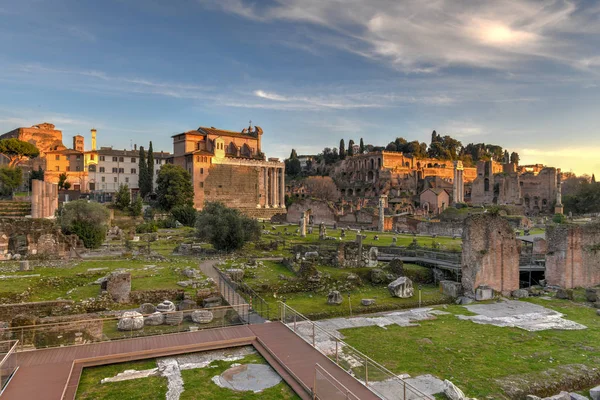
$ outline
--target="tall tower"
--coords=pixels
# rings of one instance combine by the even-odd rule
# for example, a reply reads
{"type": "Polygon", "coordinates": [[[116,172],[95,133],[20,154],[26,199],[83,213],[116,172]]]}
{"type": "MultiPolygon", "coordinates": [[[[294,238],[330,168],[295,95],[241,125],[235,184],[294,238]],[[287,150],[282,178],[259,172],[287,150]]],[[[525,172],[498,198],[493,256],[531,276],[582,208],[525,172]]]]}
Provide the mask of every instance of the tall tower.
{"type": "Polygon", "coordinates": [[[92,128],[91,131],[91,150],[94,151],[96,150],[96,134],[97,132],[95,128],[92,128]]]}

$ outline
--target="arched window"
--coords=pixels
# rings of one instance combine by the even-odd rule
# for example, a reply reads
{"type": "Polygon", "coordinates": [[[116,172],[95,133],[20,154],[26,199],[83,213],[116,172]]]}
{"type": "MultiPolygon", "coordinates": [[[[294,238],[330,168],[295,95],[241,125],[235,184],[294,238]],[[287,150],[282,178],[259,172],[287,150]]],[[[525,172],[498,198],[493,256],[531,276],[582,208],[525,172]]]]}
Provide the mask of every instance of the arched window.
{"type": "Polygon", "coordinates": [[[96,165],[92,164],[93,165],[89,165],[88,168],[88,172],[96,172],[96,165]]]}

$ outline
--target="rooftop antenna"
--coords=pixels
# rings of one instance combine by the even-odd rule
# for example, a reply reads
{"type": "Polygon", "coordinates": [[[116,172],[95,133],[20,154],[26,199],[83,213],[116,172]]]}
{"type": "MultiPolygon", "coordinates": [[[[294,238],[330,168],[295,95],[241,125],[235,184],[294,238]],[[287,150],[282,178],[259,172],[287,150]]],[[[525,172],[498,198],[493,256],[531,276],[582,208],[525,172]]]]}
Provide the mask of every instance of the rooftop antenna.
{"type": "Polygon", "coordinates": [[[133,150],[133,146],[132,139],[130,139],[130,150],[133,150]]]}
{"type": "Polygon", "coordinates": [[[253,121],[249,120],[249,127],[248,131],[251,132],[252,132],[252,122],[253,121]]]}

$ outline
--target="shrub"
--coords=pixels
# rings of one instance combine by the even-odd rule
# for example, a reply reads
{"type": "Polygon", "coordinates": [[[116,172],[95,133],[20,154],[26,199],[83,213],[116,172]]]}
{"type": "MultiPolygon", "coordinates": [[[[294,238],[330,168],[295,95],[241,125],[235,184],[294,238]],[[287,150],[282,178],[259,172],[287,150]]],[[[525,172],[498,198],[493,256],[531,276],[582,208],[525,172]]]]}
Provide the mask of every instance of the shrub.
{"type": "Polygon", "coordinates": [[[566,217],[562,214],[554,214],[553,218],[552,216],[552,221],[557,224],[561,224],[566,222],[566,217]]]}
{"type": "Polygon", "coordinates": [[[390,272],[398,276],[404,276],[404,264],[402,260],[397,258],[395,258],[390,262],[388,267],[390,272]]]}
{"type": "Polygon", "coordinates": [[[193,227],[196,221],[197,211],[193,206],[185,205],[179,206],[174,207],[171,211],[172,216],[174,220],[178,221],[185,226],[193,227]]]}
{"type": "Polygon", "coordinates": [[[105,237],[109,214],[108,210],[101,204],[84,200],[77,200],[64,205],[60,213],[59,222],[64,233],[78,235],[87,248],[96,248],[101,245],[105,237]]]}
{"type": "Polygon", "coordinates": [[[197,214],[196,223],[197,235],[200,239],[205,240],[211,243],[216,250],[231,251],[242,248],[247,241],[259,239],[261,231],[260,226],[257,221],[250,218],[240,213],[238,210],[229,208],[221,203],[215,202],[208,202],[202,211],[197,214]]]}
{"type": "Polygon", "coordinates": [[[150,221],[136,226],[136,233],[150,233],[157,232],[158,228],[158,224],[154,221],[150,221]]]}
{"type": "Polygon", "coordinates": [[[74,222],[71,228],[72,233],[76,234],[83,242],[85,247],[93,249],[100,247],[104,240],[106,236],[106,226],[94,225],[90,224],[85,221],[78,221],[80,220],[74,222]]]}

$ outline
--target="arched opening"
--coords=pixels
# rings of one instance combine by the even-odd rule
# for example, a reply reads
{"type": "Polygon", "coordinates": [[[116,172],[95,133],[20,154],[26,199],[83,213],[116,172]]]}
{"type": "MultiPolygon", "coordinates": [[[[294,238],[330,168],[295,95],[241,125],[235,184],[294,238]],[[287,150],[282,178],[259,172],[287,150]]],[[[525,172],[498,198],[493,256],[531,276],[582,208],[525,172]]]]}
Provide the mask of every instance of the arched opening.
{"type": "Polygon", "coordinates": [[[417,162],[417,168],[420,169],[421,167],[421,163],[419,162],[417,162]]]}
{"type": "Polygon", "coordinates": [[[374,175],[373,171],[369,171],[368,174],[368,181],[373,181],[374,179],[374,175]]]}
{"type": "Polygon", "coordinates": [[[241,149],[241,155],[245,157],[249,157],[252,155],[252,151],[248,145],[246,144],[244,144],[241,149]]]}
{"type": "Polygon", "coordinates": [[[485,178],[484,181],[484,191],[487,192],[490,190],[490,185],[489,178],[485,178]]]}
{"type": "Polygon", "coordinates": [[[409,162],[405,162],[405,167],[410,167],[410,163],[409,162]]]}
{"type": "Polygon", "coordinates": [[[380,169],[382,165],[382,163],[381,158],[378,158],[378,168],[380,169]]]}
{"type": "Polygon", "coordinates": [[[357,190],[356,188],[356,196],[360,196],[362,191],[361,190],[359,187],[357,190]]]}
{"type": "Polygon", "coordinates": [[[226,149],[226,153],[232,155],[237,155],[237,146],[232,142],[230,142],[226,149]]]}
{"type": "Polygon", "coordinates": [[[354,194],[352,189],[348,189],[347,191],[347,195],[349,196],[353,196],[353,194],[354,194]]]}
{"type": "Polygon", "coordinates": [[[346,191],[345,189],[341,189],[341,190],[340,192],[342,197],[344,197],[346,195],[346,191]]]}
{"type": "Polygon", "coordinates": [[[370,162],[370,169],[374,169],[374,159],[371,159],[370,162]]]}

